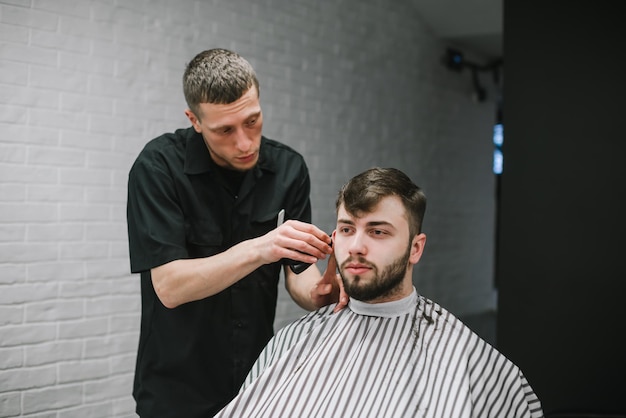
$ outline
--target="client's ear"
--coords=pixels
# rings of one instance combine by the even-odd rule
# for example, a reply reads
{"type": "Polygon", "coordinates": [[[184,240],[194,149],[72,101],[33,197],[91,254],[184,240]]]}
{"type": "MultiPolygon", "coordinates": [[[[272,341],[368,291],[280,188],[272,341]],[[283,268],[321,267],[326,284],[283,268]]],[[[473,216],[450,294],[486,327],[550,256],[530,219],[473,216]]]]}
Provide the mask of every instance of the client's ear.
{"type": "Polygon", "coordinates": [[[419,234],[414,236],[412,241],[411,246],[409,261],[412,264],[417,264],[422,256],[426,241],[426,236],[423,232],[419,234]]]}

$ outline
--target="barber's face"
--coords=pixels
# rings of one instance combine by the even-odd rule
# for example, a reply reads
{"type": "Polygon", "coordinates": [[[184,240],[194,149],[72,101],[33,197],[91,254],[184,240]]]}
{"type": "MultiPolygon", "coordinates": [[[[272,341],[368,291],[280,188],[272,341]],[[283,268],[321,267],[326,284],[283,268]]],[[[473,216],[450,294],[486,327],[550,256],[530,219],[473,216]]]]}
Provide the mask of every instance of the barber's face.
{"type": "Polygon", "coordinates": [[[333,247],[346,292],[355,299],[368,302],[381,302],[395,300],[409,295],[412,291],[412,266],[419,261],[425,242],[425,234],[420,234],[410,239],[408,222],[404,207],[399,197],[391,196],[382,199],[372,212],[362,214],[358,217],[348,214],[342,205],[338,211],[337,227],[333,234],[333,247]]]}
{"type": "Polygon", "coordinates": [[[199,105],[200,115],[195,115],[188,108],[185,112],[196,131],[202,135],[212,158],[219,166],[234,170],[243,171],[251,169],[258,162],[263,119],[257,90],[254,86],[235,102],[228,104],[219,104],[203,103],[199,105]]]}

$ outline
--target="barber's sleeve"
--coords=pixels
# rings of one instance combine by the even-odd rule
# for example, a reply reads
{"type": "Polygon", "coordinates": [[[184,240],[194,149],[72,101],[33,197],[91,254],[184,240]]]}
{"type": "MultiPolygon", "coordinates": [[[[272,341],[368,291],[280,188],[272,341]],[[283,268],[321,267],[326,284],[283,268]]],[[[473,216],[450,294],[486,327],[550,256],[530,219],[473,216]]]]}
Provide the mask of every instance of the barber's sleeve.
{"type": "Polygon", "coordinates": [[[147,270],[174,260],[187,257],[187,251],[185,247],[184,217],[176,196],[174,182],[167,172],[151,163],[138,160],[130,170],[128,182],[127,219],[131,267],[131,271],[135,273],[147,270]]]}

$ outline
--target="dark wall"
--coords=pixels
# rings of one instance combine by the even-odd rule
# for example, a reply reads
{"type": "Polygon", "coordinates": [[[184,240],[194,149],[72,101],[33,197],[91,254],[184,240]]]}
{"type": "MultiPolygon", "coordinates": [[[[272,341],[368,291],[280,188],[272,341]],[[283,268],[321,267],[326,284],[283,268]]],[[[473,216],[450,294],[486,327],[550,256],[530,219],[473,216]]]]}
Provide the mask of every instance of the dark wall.
{"type": "Polygon", "coordinates": [[[626,66],[626,35],[624,17],[619,1],[585,2],[504,0],[504,169],[501,186],[498,256],[496,273],[499,290],[497,347],[521,367],[543,404],[545,414],[564,411],[626,412],[626,203],[626,66]]]}

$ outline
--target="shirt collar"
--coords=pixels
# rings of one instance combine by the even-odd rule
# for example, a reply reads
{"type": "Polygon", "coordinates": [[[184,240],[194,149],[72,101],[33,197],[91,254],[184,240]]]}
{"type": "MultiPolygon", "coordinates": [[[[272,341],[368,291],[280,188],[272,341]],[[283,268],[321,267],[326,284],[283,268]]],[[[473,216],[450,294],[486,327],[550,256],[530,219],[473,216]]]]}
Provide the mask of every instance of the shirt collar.
{"type": "MultiPolygon", "coordinates": [[[[184,170],[185,174],[195,175],[210,172],[214,164],[207,147],[201,134],[197,133],[193,128],[189,128],[189,132],[186,138],[186,148],[184,166],[184,170]]],[[[253,169],[256,176],[259,177],[263,171],[276,172],[276,162],[270,156],[270,151],[267,146],[264,146],[267,140],[265,137],[262,137],[259,155],[259,159],[256,165],[253,169]]]]}
{"type": "Polygon", "coordinates": [[[355,313],[359,315],[381,317],[394,317],[401,316],[414,311],[418,299],[415,287],[413,287],[413,291],[410,295],[399,300],[389,302],[377,303],[368,303],[351,298],[349,302],[349,308],[355,313]]]}

